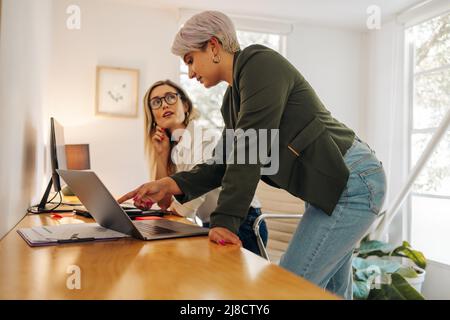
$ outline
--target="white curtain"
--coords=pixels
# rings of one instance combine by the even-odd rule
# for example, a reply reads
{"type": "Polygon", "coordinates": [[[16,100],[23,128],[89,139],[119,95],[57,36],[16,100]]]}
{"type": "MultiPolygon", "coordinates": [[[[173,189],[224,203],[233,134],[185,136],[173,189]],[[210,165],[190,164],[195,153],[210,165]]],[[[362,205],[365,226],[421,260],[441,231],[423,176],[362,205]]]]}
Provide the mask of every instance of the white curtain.
{"type": "MultiPolygon", "coordinates": [[[[406,166],[408,153],[407,144],[408,138],[408,120],[407,109],[404,103],[404,34],[404,27],[396,21],[392,21],[383,25],[380,30],[371,31],[367,37],[369,63],[368,74],[367,110],[365,119],[366,125],[366,141],[376,150],[378,158],[382,161],[386,171],[388,186],[386,198],[382,211],[389,207],[396,195],[400,190],[407,174],[406,166]]],[[[392,226],[393,241],[400,241],[403,236],[401,219],[397,219],[392,226]]],[[[376,235],[372,231],[371,238],[376,235]]]]}

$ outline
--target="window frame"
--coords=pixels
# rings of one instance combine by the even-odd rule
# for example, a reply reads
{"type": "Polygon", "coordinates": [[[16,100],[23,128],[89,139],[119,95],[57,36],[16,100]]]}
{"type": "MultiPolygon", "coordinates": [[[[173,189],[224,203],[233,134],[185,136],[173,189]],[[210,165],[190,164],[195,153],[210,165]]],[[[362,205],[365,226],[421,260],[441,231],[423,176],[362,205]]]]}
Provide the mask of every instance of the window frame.
{"type": "MultiPolygon", "coordinates": [[[[414,111],[415,101],[414,96],[416,80],[418,76],[426,75],[445,70],[450,70],[450,64],[419,71],[415,72],[415,66],[414,43],[408,43],[406,35],[408,29],[442,15],[448,14],[448,12],[442,12],[441,14],[432,16],[413,24],[407,24],[404,29],[405,39],[405,56],[406,102],[408,118],[407,133],[407,154],[406,163],[409,173],[413,169],[412,162],[412,155],[413,151],[412,140],[414,134],[429,134],[433,135],[439,127],[431,127],[416,129],[414,127],[414,111]]],[[[404,235],[408,242],[412,242],[413,236],[413,227],[412,223],[413,219],[413,197],[419,197],[431,199],[437,199],[450,200],[450,195],[445,195],[410,191],[406,203],[406,214],[403,219],[403,225],[404,235]]],[[[440,264],[444,263],[431,259],[426,259],[440,264]]]]}

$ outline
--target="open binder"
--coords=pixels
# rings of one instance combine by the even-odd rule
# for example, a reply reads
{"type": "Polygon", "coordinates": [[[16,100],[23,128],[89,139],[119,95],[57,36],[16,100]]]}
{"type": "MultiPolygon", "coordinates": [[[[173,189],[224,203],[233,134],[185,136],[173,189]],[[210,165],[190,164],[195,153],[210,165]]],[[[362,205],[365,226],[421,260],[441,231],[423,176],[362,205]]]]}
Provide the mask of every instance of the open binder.
{"type": "Polygon", "coordinates": [[[113,230],[104,228],[96,223],[80,223],[78,224],[69,224],[50,226],[41,226],[29,228],[22,228],[17,230],[17,231],[27,243],[30,247],[54,245],[65,243],[73,243],[91,241],[103,241],[114,240],[129,237],[131,236],[113,230]]]}

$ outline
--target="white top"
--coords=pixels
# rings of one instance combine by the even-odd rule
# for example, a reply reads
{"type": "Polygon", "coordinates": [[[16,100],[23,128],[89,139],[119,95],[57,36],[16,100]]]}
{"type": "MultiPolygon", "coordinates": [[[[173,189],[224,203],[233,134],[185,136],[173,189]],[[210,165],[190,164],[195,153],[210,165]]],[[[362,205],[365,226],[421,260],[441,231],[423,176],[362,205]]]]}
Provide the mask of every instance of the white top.
{"type": "MultiPolygon", "coordinates": [[[[173,136],[182,136],[178,144],[172,148],[171,156],[173,162],[176,166],[176,171],[189,171],[198,164],[202,163],[211,158],[214,148],[221,136],[221,134],[218,130],[208,129],[202,126],[195,120],[191,120],[186,129],[174,132],[173,136]]],[[[204,222],[209,222],[211,213],[216,209],[221,186],[191,201],[181,204],[174,198],[171,207],[179,214],[186,217],[193,218],[197,216],[204,222]]],[[[250,205],[255,208],[261,208],[261,205],[255,195],[250,205]]]]}

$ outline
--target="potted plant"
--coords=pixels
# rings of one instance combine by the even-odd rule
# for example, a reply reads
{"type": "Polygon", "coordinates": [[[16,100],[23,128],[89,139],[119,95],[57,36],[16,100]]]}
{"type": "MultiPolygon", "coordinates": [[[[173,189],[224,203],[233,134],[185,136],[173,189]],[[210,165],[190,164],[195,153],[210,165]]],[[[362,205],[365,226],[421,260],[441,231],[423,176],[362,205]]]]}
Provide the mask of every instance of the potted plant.
{"type": "Polygon", "coordinates": [[[400,246],[396,247],[391,244],[375,240],[368,240],[366,236],[361,243],[352,262],[353,272],[353,290],[355,299],[386,300],[407,300],[416,299],[423,300],[424,298],[421,292],[421,286],[425,277],[426,260],[422,252],[412,249],[409,243],[405,241],[400,246]]]}

